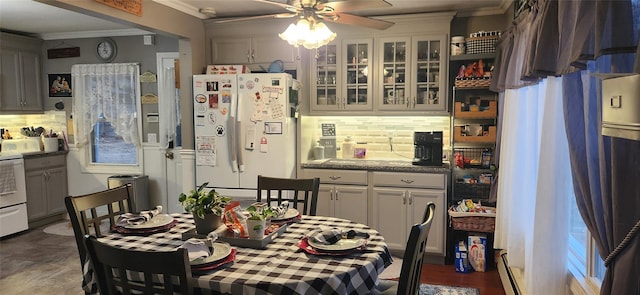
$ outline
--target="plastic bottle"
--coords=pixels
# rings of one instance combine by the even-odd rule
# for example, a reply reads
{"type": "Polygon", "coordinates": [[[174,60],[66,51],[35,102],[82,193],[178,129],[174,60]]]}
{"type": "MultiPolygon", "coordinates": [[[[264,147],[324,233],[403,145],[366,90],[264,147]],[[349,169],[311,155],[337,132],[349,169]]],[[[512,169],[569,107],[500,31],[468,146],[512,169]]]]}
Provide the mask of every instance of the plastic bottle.
{"type": "Polygon", "coordinates": [[[319,141],[318,140],[313,148],[314,159],[317,160],[325,159],[324,158],[324,146],[320,145],[319,141]]]}
{"type": "Polygon", "coordinates": [[[354,143],[350,136],[347,136],[343,141],[341,150],[342,152],[342,158],[348,159],[349,158],[353,158],[354,154],[354,143]]]}

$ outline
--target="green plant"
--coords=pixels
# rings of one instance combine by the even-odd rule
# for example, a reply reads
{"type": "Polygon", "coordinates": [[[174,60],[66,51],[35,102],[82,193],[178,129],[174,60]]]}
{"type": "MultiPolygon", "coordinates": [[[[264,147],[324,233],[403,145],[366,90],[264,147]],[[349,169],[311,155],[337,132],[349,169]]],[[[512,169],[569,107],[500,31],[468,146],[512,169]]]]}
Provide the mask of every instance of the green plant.
{"type": "Polygon", "coordinates": [[[206,214],[222,215],[225,207],[231,200],[231,198],[221,195],[214,190],[204,191],[204,189],[209,183],[204,183],[195,190],[191,190],[188,195],[181,193],[179,197],[179,201],[182,206],[187,212],[191,212],[197,215],[201,218],[206,214]]]}
{"type": "Polygon", "coordinates": [[[269,207],[266,207],[261,210],[258,210],[255,206],[251,206],[247,208],[247,210],[250,215],[248,219],[253,220],[264,220],[270,217],[272,217],[276,216],[275,212],[269,207]]]}

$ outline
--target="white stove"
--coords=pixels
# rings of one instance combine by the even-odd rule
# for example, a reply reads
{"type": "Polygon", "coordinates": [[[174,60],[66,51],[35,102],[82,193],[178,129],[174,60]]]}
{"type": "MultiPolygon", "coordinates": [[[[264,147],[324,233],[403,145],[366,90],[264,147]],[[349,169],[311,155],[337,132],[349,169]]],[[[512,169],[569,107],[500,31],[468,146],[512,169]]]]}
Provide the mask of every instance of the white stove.
{"type": "Polygon", "coordinates": [[[26,188],[23,155],[20,153],[6,153],[0,153],[0,237],[26,230],[28,229],[28,221],[26,201],[26,188]]]}

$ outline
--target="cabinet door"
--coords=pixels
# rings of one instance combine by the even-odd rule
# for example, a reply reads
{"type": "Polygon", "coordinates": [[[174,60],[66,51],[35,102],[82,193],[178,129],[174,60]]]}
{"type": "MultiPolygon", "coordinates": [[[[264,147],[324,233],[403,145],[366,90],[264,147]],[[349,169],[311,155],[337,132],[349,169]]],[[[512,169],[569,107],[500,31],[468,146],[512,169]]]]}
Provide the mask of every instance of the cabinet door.
{"type": "Polygon", "coordinates": [[[339,51],[340,46],[337,41],[318,48],[316,56],[311,58],[311,81],[316,81],[312,84],[312,93],[316,94],[311,96],[310,107],[311,111],[318,111],[337,110],[341,104],[339,99],[342,95],[340,81],[342,81],[342,72],[338,62],[341,58],[341,54],[339,51]]]}
{"type": "Polygon", "coordinates": [[[362,39],[358,40],[342,40],[342,61],[343,65],[342,88],[342,95],[341,99],[344,110],[372,110],[373,105],[371,101],[373,96],[372,91],[372,80],[373,72],[371,69],[372,61],[369,57],[373,57],[372,44],[372,39],[362,39]]]}
{"type": "Polygon", "coordinates": [[[281,60],[285,63],[295,63],[295,47],[291,46],[285,41],[278,37],[259,37],[257,38],[253,38],[251,43],[252,63],[270,63],[276,60],[281,60]]]}
{"type": "Polygon", "coordinates": [[[407,225],[406,218],[406,204],[407,200],[404,189],[384,188],[373,188],[373,207],[371,227],[375,229],[383,235],[390,249],[405,249],[407,236],[406,229],[407,225]]]}
{"type": "Polygon", "coordinates": [[[27,195],[27,207],[28,219],[31,220],[46,216],[47,214],[47,207],[46,192],[47,188],[46,179],[44,172],[40,170],[36,171],[29,171],[25,173],[25,182],[27,185],[26,189],[27,195]]]}
{"type": "Polygon", "coordinates": [[[251,38],[226,38],[217,38],[212,40],[212,59],[214,64],[242,64],[251,63],[252,52],[251,51],[251,45],[252,41],[251,38]]]}
{"type": "Polygon", "coordinates": [[[21,97],[22,99],[22,110],[34,111],[43,109],[43,105],[41,93],[40,72],[40,57],[38,53],[28,52],[20,52],[22,91],[21,97]]]}
{"type": "Polygon", "coordinates": [[[446,111],[446,72],[445,54],[441,54],[447,52],[445,46],[447,44],[445,40],[446,36],[442,35],[438,36],[427,36],[413,37],[412,41],[411,62],[412,67],[411,78],[411,94],[410,103],[413,109],[423,111],[446,111]]]}
{"type": "Polygon", "coordinates": [[[379,44],[379,50],[381,53],[378,60],[379,70],[378,76],[383,81],[379,81],[378,94],[378,109],[383,110],[408,110],[410,106],[408,98],[410,94],[407,85],[409,85],[408,76],[410,74],[409,70],[410,39],[408,36],[403,38],[383,38],[379,44]]]}
{"type": "Polygon", "coordinates": [[[20,57],[18,51],[3,48],[0,51],[0,74],[2,78],[0,81],[0,109],[5,110],[21,110],[21,88],[20,67],[20,57]]]}
{"type": "Polygon", "coordinates": [[[335,188],[335,193],[334,216],[337,217],[346,219],[363,224],[368,224],[367,215],[367,186],[355,186],[337,185],[335,188]]]}
{"type": "Polygon", "coordinates": [[[333,185],[326,185],[320,184],[319,188],[316,211],[316,215],[321,216],[334,216],[333,207],[333,185]]]}
{"type": "Polygon", "coordinates": [[[435,214],[429,233],[427,243],[427,248],[426,252],[445,255],[445,230],[446,226],[445,222],[446,218],[445,214],[446,210],[445,199],[445,191],[421,189],[419,190],[408,190],[408,225],[405,230],[407,238],[410,232],[410,227],[414,224],[422,223],[425,210],[428,203],[432,201],[435,205],[435,214]]]}
{"type": "Polygon", "coordinates": [[[64,199],[67,195],[67,176],[65,167],[60,167],[56,168],[49,169],[45,172],[45,176],[47,181],[47,211],[48,214],[62,213],[66,210],[64,202],[64,199]]]}

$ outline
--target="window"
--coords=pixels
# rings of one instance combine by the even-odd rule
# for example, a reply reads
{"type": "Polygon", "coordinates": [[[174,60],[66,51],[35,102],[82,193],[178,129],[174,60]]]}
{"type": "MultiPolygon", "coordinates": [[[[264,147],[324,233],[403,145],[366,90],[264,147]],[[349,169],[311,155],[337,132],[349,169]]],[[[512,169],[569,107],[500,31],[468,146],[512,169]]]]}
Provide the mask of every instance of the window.
{"type": "Polygon", "coordinates": [[[72,74],[75,84],[73,105],[74,109],[75,137],[76,146],[85,154],[82,165],[85,172],[96,173],[142,173],[141,125],[139,113],[141,113],[139,71],[138,65],[131,63],[116,63],[114,64],[98,64],[76,65],[72,66],[72,74]]]}
{"type": "Polygon", "coordinates": [[[598,294],[606,269],[604,265],[604,261],[600,258],[596,245],[585,225],[576,205],[575,199],[571,193],[571,198],[570,202],[571,206],[570,226],[569,235],[569,253],[568,257],[569,265],[568,267],[574,277],[588,294],[598,294]]]}
{"type": "Polygon", "coordinates": [[[125,142],[121,136],[117,135],[110,122],[103,118],[102,121],[95,124],[92,134],[91,151],[91,164],[116,164],[133,165],[137,164],[137,157],[138,151],[135,145],[131,143],[125,142]]]}

